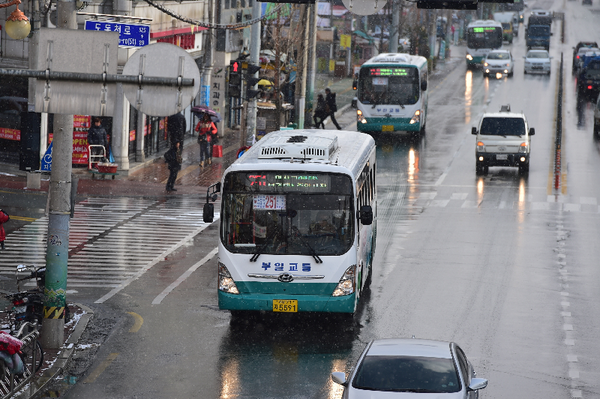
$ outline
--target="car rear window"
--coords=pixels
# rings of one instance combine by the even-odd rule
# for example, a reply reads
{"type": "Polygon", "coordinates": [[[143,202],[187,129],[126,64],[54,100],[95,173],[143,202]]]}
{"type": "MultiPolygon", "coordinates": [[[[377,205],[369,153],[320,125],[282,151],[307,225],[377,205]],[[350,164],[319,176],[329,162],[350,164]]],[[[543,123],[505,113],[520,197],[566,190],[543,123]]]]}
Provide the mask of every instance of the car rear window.
{"type": "Polygon", "coordinates": [[[600,61],[592,61],[586,66],[584,76],[585,79],[594,79],[596,80],[600,78],[600,61]]]}
{"type": "Polygon", "coordinates": [[[484,135],[515,136],[520,136],[525,134],[525,124],[523,118],[514,118],[492,117],[487,117],[483,119],[480,130],[480,134],[484,135]]]}
{"type": "Polygon", "coordinates": [[[378,356],[366,356],[360,365],[352,384],[353,388],[368,390],[402,392],[435,393],[447,393],[458,392],[461,388],[457,372],[452,359],[444,358],[418,357],[378,356]]]}

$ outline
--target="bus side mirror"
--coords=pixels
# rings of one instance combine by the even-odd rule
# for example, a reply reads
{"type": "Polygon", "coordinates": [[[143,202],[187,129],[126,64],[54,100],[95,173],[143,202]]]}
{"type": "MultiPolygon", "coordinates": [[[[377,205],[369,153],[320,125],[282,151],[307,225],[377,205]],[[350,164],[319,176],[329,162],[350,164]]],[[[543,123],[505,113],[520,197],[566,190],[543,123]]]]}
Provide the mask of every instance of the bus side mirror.
{"type": "Polygon", "coordinates": [[[472,127],[472,135],[477,135],[477,129],[476,127],[472,127]]]}
{"type": "Polygon", "coordinates": [[[421,89],[422,91],[426,91],[427,89],[427,81],[422,81],[421,84],[421,89]]]}
{"type": "Polygon", "coordinates": [[[530,128],[529,133],[530,136],[535,135],[535,130],[532,126],[532,128],[530,128]]]}
{"type": "Polygon", "coordinates": [[[357,79],[353,80],[353,90],[357,90],[357,80],[355,80],[357,79]]]}
{"type": "Polygon", "coordinates": [[[357,217],[363,225],[371,225],[373,221],[373,214],[372,207],[368,205],[363,205],[357,213],[357,217]]]}
{"type": "Polygon", "coordinates": [[[206,223],[212,223],[214,219],[214,204],[210,203],[210,201],[215,202],[218,197],[217,193],[221,192],[221,182],[217,182],[207,188],[207,193],[206,202],[203,207],[203,221],[206,223]]]}
{"type": "Polygon", "coordinates": [[[357,99],[358,98],[354,97],[351,102],[351,107],[355,109],[357,109],[357,99]]]}

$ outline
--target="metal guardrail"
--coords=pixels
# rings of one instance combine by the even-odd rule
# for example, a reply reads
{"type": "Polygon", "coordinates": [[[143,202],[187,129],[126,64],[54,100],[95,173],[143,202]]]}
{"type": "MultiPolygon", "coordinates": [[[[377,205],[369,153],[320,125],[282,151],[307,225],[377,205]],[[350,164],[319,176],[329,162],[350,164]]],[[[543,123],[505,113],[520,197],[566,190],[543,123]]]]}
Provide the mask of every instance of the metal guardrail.
{"type": "Polygon", "coordinates": [[[5,366],[1,360],[0,362],[0,389],[1,399],[11,398],[33,379],[35,375],[35,366],[37,362],[37,348],[36,343],[39,332],[38,330],[34,330],[22,338],[23,344],[21,351],[33,354],[24,361],[24,370],[23,374],[19,375],[12,374],[5,366]]]}

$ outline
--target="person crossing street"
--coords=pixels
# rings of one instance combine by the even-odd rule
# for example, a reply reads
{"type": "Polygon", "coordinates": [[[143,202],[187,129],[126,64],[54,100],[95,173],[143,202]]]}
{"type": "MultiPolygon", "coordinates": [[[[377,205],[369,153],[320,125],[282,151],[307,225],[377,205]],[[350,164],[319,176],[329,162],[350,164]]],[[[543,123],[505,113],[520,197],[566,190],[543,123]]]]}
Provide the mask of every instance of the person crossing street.
{"type": "Polygon", "coordinates": [[[329,116],[331,120],[338,130],[341,130],[341,128],[337,121],[335,117],[335,112],[337,112],[336,93],[331,92],[330,88],[325,88],[326,98],[326,117],[329,116]]]}

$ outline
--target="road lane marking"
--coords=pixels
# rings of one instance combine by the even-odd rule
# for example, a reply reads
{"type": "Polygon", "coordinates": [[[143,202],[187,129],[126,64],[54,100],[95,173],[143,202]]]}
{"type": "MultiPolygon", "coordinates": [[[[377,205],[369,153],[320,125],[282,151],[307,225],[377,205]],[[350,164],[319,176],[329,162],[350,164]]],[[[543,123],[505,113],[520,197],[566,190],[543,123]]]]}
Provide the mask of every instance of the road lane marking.
{"type": "Polygon", "coordinates": [[[129,332],[131,333],[135,333],[139,331],[139,330],[143,324],[144,321],[142,317],[138,314],[134,312],[126,312],[129,314],[133,316],[135,320],[134,325],[130,328],[129,332]]]}
{"type": "MultiPolygon", "coordinates": [[[[187,242],[193,239],[197,235],[211,225],[209,223],[198,228],[183,238],[176,244],[169,248],[168,248],[143,267],[138,270],[135,274],[131,276],[124,282],[120,284],[95,302],[96,303],[103,303],[118,293],[147,272],[152,267],[165,259],[170,254],[177,250],[187,242]]],[[[215,222],[220,218],[216,217],[215,216],[215,222]]]]}
{"type": "Polygon", "coordinates": [[[10,218],[13,220],[18,220],[23,221],[32,222],[38,219],[36,218],[29,217],[25,217],[10,215],[10,218]]]}
{"type": "Polygon", "coordinates": [[[119,354],[120,353],[111,353],[86,379],[83,383],[93,383],[116,358],[119,354]]]}
{"type": "Polygon", "coordinates": [[[194,271],[214,257],[218,253],[218,248],[214,248],[214,249],[198,262],[192,266],[183,274],[175,281],[171,284],[160,294],[152,301],[152,305],[160,304],[165,297],[178,286],[190,276],[194,271]]]}

